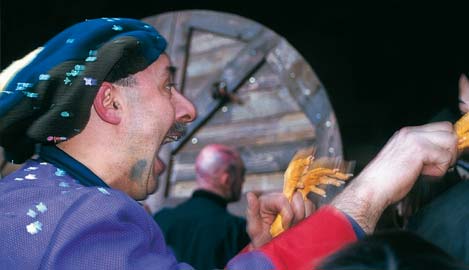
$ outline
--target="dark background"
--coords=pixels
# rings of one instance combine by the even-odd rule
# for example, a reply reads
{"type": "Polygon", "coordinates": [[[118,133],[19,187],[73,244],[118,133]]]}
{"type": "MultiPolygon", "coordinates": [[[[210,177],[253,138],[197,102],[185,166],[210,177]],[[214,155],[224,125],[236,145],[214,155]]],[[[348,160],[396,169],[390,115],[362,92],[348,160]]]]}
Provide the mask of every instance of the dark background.
{"type": "Polygon", "coordinates": [[[368,161],[393,133],[401,126],[422,124],[446,105],[455,108],[458,78],[461,72],[466,72],[469,61],[468,31],[469,21],[469,9],[455,3],[436,4],[420,3],[409,4],[405,1],[385,1],[373,4],[344,3],[327,1],[229,1],[203,1],[187,0],[149,1],[133,0],[124,2],[120,1],[77,0],[73,1],[24,1],[0,0],[1,19],[1,55],[0,62],[2,69],[13,60],[21,57],[70,25],[88,18],[105,17],[126,17],[141,18],[169,11],[188,9],[205,9],[233,13],[254,20],[275,31],[289,41],[311,65],[327,89],[339,122],[346,158],[358,160],[359,167],[368,161]]]}

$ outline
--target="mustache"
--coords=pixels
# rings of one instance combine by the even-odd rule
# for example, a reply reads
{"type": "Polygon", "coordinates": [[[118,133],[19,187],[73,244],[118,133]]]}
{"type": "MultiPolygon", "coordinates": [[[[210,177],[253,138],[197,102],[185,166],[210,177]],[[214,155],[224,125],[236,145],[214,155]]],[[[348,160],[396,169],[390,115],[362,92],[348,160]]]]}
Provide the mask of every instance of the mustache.
{"type": "Polygon", "coordinates": [[[184,136],[187,132],[187,124],[182,122],[175,122],[171,127],[167,134],[166,135],[164,142],[164,143],[173,142],[178,140],[184,136]]]}

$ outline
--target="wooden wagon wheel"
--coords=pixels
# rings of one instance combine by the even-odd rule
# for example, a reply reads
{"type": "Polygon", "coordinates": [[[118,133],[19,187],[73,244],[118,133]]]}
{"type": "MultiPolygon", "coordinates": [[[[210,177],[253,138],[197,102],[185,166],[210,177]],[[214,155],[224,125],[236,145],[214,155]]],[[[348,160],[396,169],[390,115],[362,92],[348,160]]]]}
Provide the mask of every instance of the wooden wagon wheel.
{"type": "MultiPolygon", "coordinates": [[[[195,186],[194,161],[197,153],[205,145],[211,143],[221,143],[238,147],[246,164],[246,180],[243,190],[281,190],[283,183],[283,173],[294,153],[301,148],[316,144],[318,156],[342,156],[342,144],[336,119],[325,89],[309,65],[302,57],[286,40],[267,28],[253,21],[236,15],[212,11],[196,10],[189,10],[167,13],[142,19],[157,28],[168,41],[168,52],[177,70],[175,78],[179,88],[195,105],[198,111],[198,119],[189,126],[189,134],[180,141],[164,147],[161,157],[169,165],[166,173],[160,178],[160,190],[148,202],[154,212],[163,204],[174,204],[190,196],[195,186]]],[[[242,213],[243,201],[231,208],[238,213],[242,213]]]]}

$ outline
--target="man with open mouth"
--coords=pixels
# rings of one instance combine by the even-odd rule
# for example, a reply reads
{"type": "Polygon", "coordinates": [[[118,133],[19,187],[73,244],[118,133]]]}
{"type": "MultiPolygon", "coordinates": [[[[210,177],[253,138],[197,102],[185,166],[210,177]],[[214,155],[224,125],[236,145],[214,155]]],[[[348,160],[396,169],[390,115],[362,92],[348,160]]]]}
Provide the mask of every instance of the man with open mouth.
{"type": "MultiPolygon", "coordinates": [[[[121,18],[102,18],[82,22],[68,28],[18,62],[13,64],[1,74],[0,115],[0,145],[4,148],[6,161],[24,164],[21,168],[2,179],[0,191],[2,204],[0,212],[0,233],[3,247],[0,256],[0,269],[67,269],[71,268],[108,269],[192,269],[189,265],[177,262],[165,243],[159,228],[137,202],[156,192],[158,176],[165,170],[165,165],[157,156],[162,144],[176,141],[184,135],[186,124],[196,118],[195,107],[175,87],[170,59],[164,52],[167,42],[153,27],[138,20],[121,18]]],[[[284,206],[291,212],[288,202],[283,201],[284,206]]]]}
{"type": "MultiPolygon", "coordinates": [[[[185,124],[195,120],[196,109],[174,86],[170,58],[164,52],[167,42],[153,27],[138,20],[119,18],[100,18],[79,23],[63,31],[8,70],[6,77],[0,77],[0,146],[4,148],[6,160],[24,165],[0,181],[0,269],[193,269],[187,264],[177,262],[172,252],[166,245],[159,227],[136,201],[144,199],[157,189],[157,177],[166,167],[157,156],[161,144],[173,141],[182,136],[185,124]]],[[[232,259],[227,265],[227,269],[311,269],[325,256],[363,235],[363,231],[371,233],[383,209],[407,193],[420,172],[443,173],[454,161],[456,140],[450,126],[442,124],[408,129],[395,136],[363,174],[359,175],[330,206],[323,207],[302,222],[271,241],[270,226],[278,212],[282,215],[284,228],[305,218],[306,210],[300,193],[290,203],[280,193],[259,198],[248,193],[247,225],[252,243],[250,250],[232,259]]]]}

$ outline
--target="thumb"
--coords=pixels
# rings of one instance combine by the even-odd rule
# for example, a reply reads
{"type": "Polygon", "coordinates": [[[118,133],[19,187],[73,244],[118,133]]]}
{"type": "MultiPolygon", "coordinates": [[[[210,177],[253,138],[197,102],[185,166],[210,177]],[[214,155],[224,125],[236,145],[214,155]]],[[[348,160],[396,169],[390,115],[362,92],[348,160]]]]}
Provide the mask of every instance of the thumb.
{"type": "Polygon", "coordinates": [[[259,200],[255,194],[251,192],[248,192],[246,196],[247,200],[246,218],[247,220],[247,228],[248,234],[256,233],[255,232],[255,230],[261,226],[260,206],[259,200]]]}
{"type": "Polygon", "coordinates": [[[247,215],[259,215],[259,201],[257,197],[254,193],[250,192],[248,192],[246,196],[247,198],[247,215]]]}

